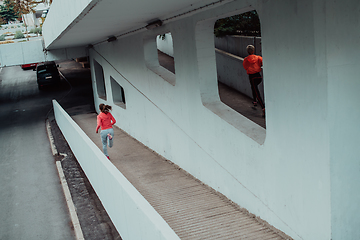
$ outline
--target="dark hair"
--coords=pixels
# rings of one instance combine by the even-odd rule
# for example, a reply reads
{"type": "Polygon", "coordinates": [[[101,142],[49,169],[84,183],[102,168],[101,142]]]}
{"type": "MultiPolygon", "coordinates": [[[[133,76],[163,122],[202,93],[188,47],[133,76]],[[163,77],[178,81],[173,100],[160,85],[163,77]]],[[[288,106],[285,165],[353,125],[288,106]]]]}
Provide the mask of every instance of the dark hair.
{"type": "Polygon", "coordinates": [[[99,105],[99,107],[100,111],[104,113],[108,113],[112,108],[110,105],[106,105],[102,103],[102,104],[99,105]]]}

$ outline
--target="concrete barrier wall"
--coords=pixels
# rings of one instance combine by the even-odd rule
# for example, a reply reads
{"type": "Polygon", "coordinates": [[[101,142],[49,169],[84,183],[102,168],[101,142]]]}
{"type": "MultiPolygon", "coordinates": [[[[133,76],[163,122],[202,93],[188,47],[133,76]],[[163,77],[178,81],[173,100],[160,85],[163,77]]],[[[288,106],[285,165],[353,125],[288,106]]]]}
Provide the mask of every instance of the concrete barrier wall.
{"type": "Polygon", "coordinates": [[[0,46],[0,67],[19,65],[30,63],[34,63],[48,61],[52,61],[70,59],[87,56],[87,53],[85,47],[67,48],[48,51],[44,51],[44,44],[43,40],[33,40],[35,41],[20,42],[16,43],[2,44],[0,46]]]}
{"type": "Polygon", "coordinates": [[[169,226],[144,198],[106,157],[101,151],[87,136],[54,99],[53,101],[54,110],[56,121],[74,154],[98,196],[106,210],[119,233],[124,240],[129,239],[166,240],[175,240],[179,238],[169,226]]]}
{"type": "Polygon", "coordinates": [[[43,50],[43,41],[39,40],[37,41],[32,41],[15,43],[5,44],[0,45],[0,60],[1,58],[0,66],[2,67],[6,66],[19,65],[26,63],[32,63],[45,61],[45,56],[43,50]]]}
{"type": "MultiPolygon", "coordinates": [[[[261,43],[261,37],[237,36],[225,36],[223,37],[215,37],[215,48],[239,57],[243,58],[247,56],[246,47],[248,45],[255,45],[255,54],[262,56],[261,43]]],[[[158,49],[168,55],[173,57],[173,39],[171,33],[165,33],[165,39],[161,39],[157,36],[157,45],[158,49]]]]}
{"type": "Polygon", "coordinates": [[[226,52],[236,55],[243,58],[247,56],[246,46],[249,45],[254,45],[255,47],[255,54],[257,55],[261,55],[262,57],[261,44],[261,37],[240,36],[230,35],[232,36],[217,37],[213,38],[215,39],[215,47],[226,52]]]}

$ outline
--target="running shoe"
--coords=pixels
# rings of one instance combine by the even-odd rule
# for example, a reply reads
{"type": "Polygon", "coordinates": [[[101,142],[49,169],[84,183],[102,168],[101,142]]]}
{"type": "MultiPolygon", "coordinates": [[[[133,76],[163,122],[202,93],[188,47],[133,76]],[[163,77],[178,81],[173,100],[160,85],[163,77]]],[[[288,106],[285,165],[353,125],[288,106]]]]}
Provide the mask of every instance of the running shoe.
{"type": "Polygon", "coordinates": [[[112,138],[111,134],[106,135],[108,136],[109,140],[112,140],[112,138]]]}

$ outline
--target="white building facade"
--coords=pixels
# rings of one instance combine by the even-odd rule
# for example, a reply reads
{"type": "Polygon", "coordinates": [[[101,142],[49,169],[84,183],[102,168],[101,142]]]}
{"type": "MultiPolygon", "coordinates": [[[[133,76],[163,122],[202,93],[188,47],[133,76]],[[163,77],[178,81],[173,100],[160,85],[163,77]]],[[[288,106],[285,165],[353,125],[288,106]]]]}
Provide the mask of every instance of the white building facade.
{"type": "Polygon", "coordinates": [[[49,52],[67,47],[84,47],[90,56],[95,105],[105,103],[114,106],[113,114],[118,121],[117,125],[144,144],[235,202],[295,239],[323,240],[360,239],[360,151],[358,146],[360,111],[357,106],[360,101],[360,67],[360,2],[353,0],[345,0],[341,2],[321,0],[278,0],[188,1],[162,0],[142,1],[88,0],[75,1],[67,0],[53,2],[43,29],[45,45],[49,52]],[[266,130],[233,110],[220,101],[218,92],[213,30],[217,19],[253,10],[257,11],[260,17],[262,34],[262,55],[264,59],[264,89],[266,109],[266,130]],[[176,74],[163,69],[157,61],[156,36],[168,32],[172,35],[176,74]],[[144,27],[156,19],[162,20],[162,26],[149,30],[144,27]],[[126,103],[122,102],[120,95],[125,95],[126,103]],[[116,41],[106,40],[115,35],[116,41]]]}

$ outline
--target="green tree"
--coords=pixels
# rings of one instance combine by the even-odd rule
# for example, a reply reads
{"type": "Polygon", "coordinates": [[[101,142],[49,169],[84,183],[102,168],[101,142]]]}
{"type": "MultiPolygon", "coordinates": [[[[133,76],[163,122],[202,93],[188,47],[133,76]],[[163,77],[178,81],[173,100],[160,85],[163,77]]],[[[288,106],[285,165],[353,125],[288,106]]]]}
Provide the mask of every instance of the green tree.
{"type": "Polygon", "coordinates": [[[35,7],[40,3],[46,2],[43,0],[10,0],[15,12],[20,16],[24,14],[33,13],[35,12],[35,7]]]}
{"type": "Polygon", "coordinates": [[[260,21],[258,15],[256,11],[251,11],[242,14],[229,17],[217,20],[214,27],[214,34],[218,37],[229,35],[236,35],[257,36],[261,36],[260,21]]]}
{"type": "MultiPolygon", "coordinates": [[[[20,16],[31,13],[35,13],[35,7],[40,3],[42,3],[46,1],[44,0],[8,0],[12,3],[10,3],[16,13],[20,16]]],[[[26,33],[27,31],[27,24],[24,18],[25,29],[26,27],[26,33]]]]}
{"type": "Polygon", "coordinates": [[[0,6],[0,15],[3,20],[3,21],[7,23],[7,22],[16,20],[19,16],[15,10],[14,7],[12,0],[6,0],[2,3],[4,4],[0,6]]]}

